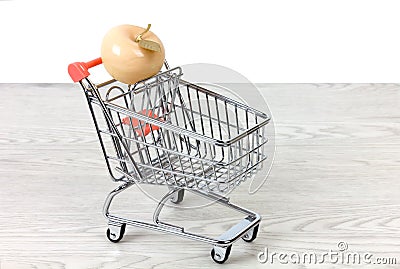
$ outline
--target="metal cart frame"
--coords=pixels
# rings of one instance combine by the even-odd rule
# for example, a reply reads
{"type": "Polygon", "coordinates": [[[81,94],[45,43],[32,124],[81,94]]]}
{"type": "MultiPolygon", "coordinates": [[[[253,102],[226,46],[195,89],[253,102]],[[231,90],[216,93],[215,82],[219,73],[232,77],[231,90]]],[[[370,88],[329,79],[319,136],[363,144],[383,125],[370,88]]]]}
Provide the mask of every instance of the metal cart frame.
{"type": "Polygon", "coordinates": [[[108,222],[107,237],[111,242],[119,242],[123,237],[127,225],[173,234],[213,245],[211,256],[216,263],[223,263],[228,259],[233,243],[241,238],[248,243],[256,239],[261,219],[259,214],[231,203],[225,195],[259,170],[266,157],[264,146],[268,140],[265,136],[265,128],[270,119],[267,115],[216,93],[181,79],[182,71],[179,67],[171,69],[165,61],[166,71],[132,85],[122,85],[115,79],[96,85],[89,78],[89,69],[102,63],[101,57],[89,62],[76,62],[69,65],[68,71],[73,81],[79,83],[84,91],[108,169],[113,181],[122,183],[109,193],[104,204],[103,213],[108,222]],[[169,201],[177,204],[183,201],[184,191],[189,191],[246,215],[241,221],[216,238],[209,237],[188,232],[184,228],[160,220],[159,216],[164,205],[169,201]],[[168,191],[159,202],[153,214],[153,223],[119,217],[110,213],[110,206],[116,196],[133,185],[142,183],[146,184],[167,185],[168,191]],[[100,90],[108,86],[108,90],[102,94],[100,90]],[[239,122],[239,118],[246,123],[242,126],[239,122]]]}

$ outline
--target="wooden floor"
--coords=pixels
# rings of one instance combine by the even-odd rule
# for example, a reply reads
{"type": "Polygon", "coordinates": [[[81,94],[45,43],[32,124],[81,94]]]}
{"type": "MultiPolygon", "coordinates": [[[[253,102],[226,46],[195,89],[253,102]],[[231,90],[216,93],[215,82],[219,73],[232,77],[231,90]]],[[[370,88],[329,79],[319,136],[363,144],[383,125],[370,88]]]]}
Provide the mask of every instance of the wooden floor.
{"type": "MultiPolygon", "coordinates": [[[[231,198],[233,202],[260,213],[263,219],[257,240],[249,244],[240,240],[233,245],[231,256],[225,265],[216,265],[209,256],[211,246],[198,242],[136,228],[129,227],[123,240],[117,244],[110,243],[105,236],[107,224],[102,215],[102,207],[106,194],[116,186],[108,176],[83,94],[76,84],[0,84],[0,268],[202,268],[350,268],[400,268],[400,84],[263,84],[259,86],[271,109],[276,130],[276,155],[272,170],[266,184],[252,196],[248,192],[248,182],[234,191],[231,198]],[[326,262],[322,264],[280,264],[277,260],[263,264],[257,260],[257,255],[267,247],[269,252],[284,253],[324,252],[337,249],[340,242],[346,243],[350,252],[371,253],[374,257],[397,257],[397,265],[345,265],[326,262]]],[[[211,206],[194,210],[167,208],[163,214],[164,219],[184,225],[190,231],[216,235],[236,222],[238,216],[223,208],[211,206]]],[[[117,199],[115,209],[122,214],[143,219],[150,219],[155,203],[135,187],[117,199]]],[[[196,197],[187,195],[182,205],[190,206],[202,201],[196,197]]],[[[164,188],[155,187],[147,189],[156,196],[161,194],[164,188]]]]}

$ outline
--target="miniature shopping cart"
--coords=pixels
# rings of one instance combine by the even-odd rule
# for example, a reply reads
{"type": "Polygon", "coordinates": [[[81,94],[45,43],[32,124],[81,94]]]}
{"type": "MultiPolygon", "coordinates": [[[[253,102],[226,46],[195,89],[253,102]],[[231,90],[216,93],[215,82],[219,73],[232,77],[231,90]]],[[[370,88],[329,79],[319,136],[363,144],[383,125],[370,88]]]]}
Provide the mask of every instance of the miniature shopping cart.
{"type": "Polygon", "coordinates": [[[211,256],[216,263],[224,263],[228,258],[233,243],[241,238],[248,243],[256,238],[261,218],[257,213],[232,204],[226,196],[233,189],[260,170],[267,157],[264,149],[267,142],[266,127],[270,119],[266,114],[200,86],[183,80],[181,67],[170,68],[165,61],[165,70],[152,77],[132,85],[126,85],[114,80],[96,84],[89,79],[89,69],[102,63],[101,57],[87,63],[77,62],[69,65],[68,70],[73,82],[79,82],[84,91],[94,123],[108,170],[113,180],[122,183],[108,195],[105,202],[103,212],[108,221],[107,237],[113,243],[121,240],[128,225],[164,232],[212,244],[211,256]],[[159,216],[164,205],[169,201],[177,204],[183,201],[184,191],[189,191],[244,214],[244,218],[217,238],[213,238],[188,232],[182,227],[160,221],[159,216]],[[167,192],[158,204],[153,215],[153,223],[123,218],[110,214],[109,209],[114,197],[134,184],[142,184],[165,185],[167,192]]]}

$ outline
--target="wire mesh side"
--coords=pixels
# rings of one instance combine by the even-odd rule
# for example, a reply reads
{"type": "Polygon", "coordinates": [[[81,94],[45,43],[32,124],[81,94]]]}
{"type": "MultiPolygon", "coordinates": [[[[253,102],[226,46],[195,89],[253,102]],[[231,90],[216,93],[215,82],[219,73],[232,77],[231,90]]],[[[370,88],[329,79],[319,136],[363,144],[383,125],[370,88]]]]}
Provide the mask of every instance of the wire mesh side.
{"type": "MultiPolygon", "coordinates": [[[[166,185],[199,189],[214,192],[227,192],[235,187],[248,177],[261,166],[266,157],[263,150],[267,140],[265,136],[267,116],[241,104],[215,94],[195,85],[183,83],[179,80],[180,73],[168,72],[162,76],[157,76],[133,86],[112,85],[103,93],[102,98],[107,109],[107,113],[111,116],[111,122],[101,121],[98,129],[99,135],[106,143],[105,155],[108,163],[112,163],[126,174],[137,180],[132,161],[137,165],[142,176],[140,183],[166,185]],[[114,125],[118,134],[110,127],[110,123],[114,125]]],[[[95,97],[91,96],[89,88],[89,101],[95,108],[101,104],[95,97]]],[[[101,117],[101,108],[95,117],[101,117]]]]}

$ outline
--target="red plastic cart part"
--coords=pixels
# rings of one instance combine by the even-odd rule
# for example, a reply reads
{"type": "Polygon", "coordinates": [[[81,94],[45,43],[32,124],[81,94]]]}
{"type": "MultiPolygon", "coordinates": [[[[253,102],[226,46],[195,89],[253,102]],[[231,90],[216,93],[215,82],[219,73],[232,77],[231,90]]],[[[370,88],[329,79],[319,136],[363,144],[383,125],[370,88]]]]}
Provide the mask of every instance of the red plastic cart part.
{"type": "MultiPolygon", "coordinates": [[[[138,135],[139,136],[143,136],[142,131],[143,128],[144,136],[146,136],[152,131],[158,130],[159,126],[154,125],[146,124],[144,122],[132,117],[131,118],[127,117],[126,117],[122,119],[122,123],[125,125],[130,125],[128,124],[132,123],[132,126],[138,135]]],[[[150,110],[143,109],[140,113],[149,117],[156,119],[158,118],[158,116],[150,110]]]]}
{"type": "Polygon", "coordinates": [[[95,59],[85,63],[86,62],[77,62],[69,64],[68,68],[68,72],[72,80],[75,82],[81,81],[83,79],[89,76],[90,74],[88,70],[89,69],[100,64],[102,64],[102,60],[101,57],[95,59]]]}

